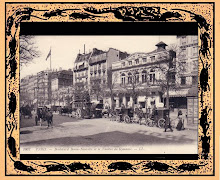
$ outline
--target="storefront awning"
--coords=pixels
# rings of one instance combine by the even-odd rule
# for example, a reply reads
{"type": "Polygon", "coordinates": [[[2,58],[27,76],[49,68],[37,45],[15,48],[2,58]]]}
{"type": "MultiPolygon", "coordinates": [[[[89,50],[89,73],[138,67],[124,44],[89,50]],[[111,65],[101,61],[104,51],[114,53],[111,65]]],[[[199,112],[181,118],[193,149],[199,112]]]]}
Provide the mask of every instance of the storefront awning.
{"type": "MultiPolygon", "coordinates": [[[[183,89],[179,90],[170,90],[169,93],[169,97],[186,97],[188,93],[188,90],[190,89],[183,89]]],[[[167,94],[166,91],[163,96],[163,98],[166,98],[167,94]]]]}

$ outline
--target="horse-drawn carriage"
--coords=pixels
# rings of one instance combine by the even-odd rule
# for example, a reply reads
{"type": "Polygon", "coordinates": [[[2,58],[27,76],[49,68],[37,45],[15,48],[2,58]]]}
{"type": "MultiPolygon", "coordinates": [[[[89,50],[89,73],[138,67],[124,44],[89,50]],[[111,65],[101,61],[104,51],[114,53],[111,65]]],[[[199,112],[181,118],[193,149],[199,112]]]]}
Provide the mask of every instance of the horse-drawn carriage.
{"type": "Polygon", "coordinates": [[[79,118],[85,118],[89,119],[93,117],[97,118],[101,118],[102,116],[103,104],[101,103],[97,103],[85,102],[81,104],[81,107],[78,107],[76,110],[76,117],[79,118]]]}
{"type": "Polygon", "coordinates": [[[131,108],[117,108],[113,111],[111,111],[110,115],[111,120],[121,122],[132,123],[136,123],[134,122],[141,124],[144,120],[146,125],[152,127],[152,126],[156,126],[160,128],[164,128],[165,126],[166,118],[168,113],[168,118],[169,116],[169,109],[164,108],[160,108],[153,110],[152,114],[146,113],[145,114],[141,108],[134,108],[134,110],[131,108]]]}
{"type": "Polygon", "coordinates": [[[37,112],[35,118],[35,122],[37,127],[39,121],[40,126],[42,126],[43,121],[47,121],[48,127],[53,125],[53,115],[49,108],[45,106],[43,107],[39,107],[37,108],[37,112]]]}
{"type": "Polygon", "coordinates": [[[28,119],[33,117],[32,116],[31,108],[27,105],[28,106],[23,106],[20,108],[20,112],[21,118],[23,116],[25,119],[27,116],[28,119]]]}
{"type": "Polygon", "coordinates": [[[72,112],[72,108],[70,107],[63,107],[59,109],[59,114],[62,115],[71,114],[72,112]]]}
{"type": "Polygon", "coordinates": [[[166,118],[170,118],[169,117],[170,110],[166,108],[158,108],[154,110],[152,114],[148,114],[146,118],[146,124],[150,124],[150,126],[155,126],[155,125],[160,128],[165,128],[165,126],[166,118]]]}

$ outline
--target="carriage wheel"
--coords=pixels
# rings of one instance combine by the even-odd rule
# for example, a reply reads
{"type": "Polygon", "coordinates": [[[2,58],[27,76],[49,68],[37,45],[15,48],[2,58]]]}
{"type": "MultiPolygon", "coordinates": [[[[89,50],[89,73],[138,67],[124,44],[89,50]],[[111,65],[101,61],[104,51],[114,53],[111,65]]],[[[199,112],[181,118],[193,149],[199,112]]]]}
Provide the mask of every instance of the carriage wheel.
{"type": "Polygon", "coordinates": [[[118,122],[122,121],[120,119],[120,115],[116,115],[115,121],[116,120],[118,122]]]}
{"type": "Polygon", "coordinates": [[[140,120],[137,114],[134,114],[134,116],[132,120],[132,123],[137,123],[141,124],[141,118],[140,120]]]}
{"type": "Polygon", "coordinates": [[[111,115],[111,117],[110,117],[112,121],[116,121],[117,119],[118,114],[114,111],[110,113],[111,115]]]}
{"type": "Polygon", "coordinates": [[[161,128],[165,128],[165,119],[161,118],[163,119],[159,119],[158,122],[158,127],[161,128]]]}
{"type": "Polygon", "coordinates": [[[77,109],[76,112],[76,116],[77,118],[81,118],[82,117],[82,113],[81,109],[77,109]]]}
{"type": "Polygon", "coordinates": [[[130,123],[131,122],[131,118],[127,115],[126,114],[123,118],[126,123],[130,123]]]}
{"type": "Polygon", "coordinates": [[[150,119],[148,119],[148,123],[146,124],[150,127],[153,127],[154,125],[154,121],[150,119]]]}
{"type": "Polygon", "coordinates": [[[116,119],[116,115],[115,115],[111,113],[110,112],[109,117],[111,121],[115,121],[116,119]]]}

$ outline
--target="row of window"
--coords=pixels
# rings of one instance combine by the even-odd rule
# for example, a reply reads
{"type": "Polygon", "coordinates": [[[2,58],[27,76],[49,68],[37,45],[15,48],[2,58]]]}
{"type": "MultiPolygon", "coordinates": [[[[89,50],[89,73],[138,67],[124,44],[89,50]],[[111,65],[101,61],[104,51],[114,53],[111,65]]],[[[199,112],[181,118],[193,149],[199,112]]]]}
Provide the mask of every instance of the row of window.
{"type": "Polygon", "coordinates": [[[198,62],[199,61],[196,60],[192,61],[192,64],[191,62],[189,66],[188,63],[187,63],[184,61],[183,60],[180,64],[180,68],[183,73],[187,71],[187,70],[191,70],[189,71],[193,70],[196,71],[194,70],[198,70],[198,62]]]}
{"type": "MultiPolygon", "coordinates": [[[[128,66],[135,65],[136,65],[140,64],[140,59],[136,59],[133,61],[131,60],[127,61],[128,65],[128,66]]],[[[144,58],[141,58],[143,63],[146,63],[147,62],[147,58],[146,57],[142,57],[144,58]]],[[[151,62],[154,61],[155,61],[155,56],[151,56],[150,58],[151,62]]],[[[127,65],[126,62],[122,62],[122,67],[125,67],[127,65]]]]}
{"type": "Polygon", "coordinates": [[[105,76],[105,71],[98,71],[96,72],[90,72],[91,76],[94,77],[98,77],[105,76]]]}
{"type": "Polygon", "coordinates": [[[106,63],[102,63],[98,64],[92,65],[90,69],[94,71],[101,69],[104,69],[102,70],[106,69],[106,63]]]}
{"type": "MultiPolygon", "coordinates": [[[[194,85],[198,84],[198,77],[196,76],[192,76],[192,84],[194,85]]],[[[181,83],[180,81],[181,85],[186,85],[186,77],[181,77],[181,83]]]]}
{"type": "MultiPolygon", "coordinates": [[[[127,79],[127,83],[129,84],[136,83],[140,83],[140,76],[138,72],[134,73],[136,74],[128,73],[128,74],[127,78],[124,73],[122,74],[121,75],[121,84],[124,84],[122,85],[126,84],[126,77],[127,79]]],[[[155,75],[155,71],[153,70],[151,70],[150,74],[149,72],[149,77],[150,83],[154,84],[156,81],[155,75]]],[[[144,69],[144,71],[142,71],[141,76],[141,82],[143,83],[147,82],[147,73],[144,69]]]]}
{"type": "Polygon", "coordinates": [[[76,77],[86,76],[88,74],[88,70],[85,71],[77,72],[75,74],[76,77]]]}
{"type": "Polygon", "coordinates": [[[188,47],[190,48],[185,48],[181,49],[180,55],[181,57],[179,58],[183,57],[182,58],[184,57],[191,56],[198,56],[198,47],[188,47]]]}
{"type": "Polygon", "coordinates": [[[197,36],[190,36],[192,37],[188,36],[182,36],[180,42],[181,40],[181,45],[185,45],[191,43],[195,44],[199,42],[198,41],[197,36]]]}
{"type": "MultiPolygon", "coordinates": [[[[147,57],[143,57],[140,59],[136,59],[133,61],[131,60],[127,61],[127,65],[126,62],[122,62],[122,67],[126,66],[126,65],[130,66],[133,65],[137,65],[141,63],[141,59],[142,61],[142,63],[146,63],[147,61],[147,57]]],[[[164,55],[157,55],[157,59],[160,60],[167,59],[168,58],[167,54],[162,54],[164,55]]],[[[150,56],[148,61],[150,62],[154,62],[156,60],[156,56],[150,56]]]]}

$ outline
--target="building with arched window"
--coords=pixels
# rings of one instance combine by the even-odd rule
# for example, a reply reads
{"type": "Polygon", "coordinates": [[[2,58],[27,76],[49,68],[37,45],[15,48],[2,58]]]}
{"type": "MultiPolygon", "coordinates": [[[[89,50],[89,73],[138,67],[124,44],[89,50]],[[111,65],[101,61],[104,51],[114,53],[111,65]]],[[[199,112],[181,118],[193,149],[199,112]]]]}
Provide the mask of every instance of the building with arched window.
{"type": "Polygon", "coordinates": [[[113,63],[112,68],[113,73],[112,77],[113,79],[119,76],[123,80],[118,80],[114,90],[116,99],[116,106],[126,105],[127,108],[131,103],[134,105],[140,105],[147,111],[148,108],[155,105],[158,107],[166,107],[167,105],[176,113],[180,108],[185,114],[186,112],[191,116],[188,119],[188,123],[196,123],[198,119],[196,106],[198,105],[198,96],[197,92],[198,78],[198,51],[197,53],[198,45],[197,36],[177,36],[177,42],[172,50],[171,46],[169,50],[165,49],[167,45],[163,42],[159,42],[156,46],[157,47],[153,52],[143,53],[136,52],[124,59],[113,63]]]}
{"type": "Polygon", "coordinates": [[[162,97],[160,81],[162,78],[163,80],[166,78],[160,69],[168,67],[169,65],[168,61],[170,61],[170,52],[166,50],[166,44],[162,42],[158,42],[160,43],[156,44],[157,48],[153,51],[148,53],[134,53],[122,60],[113,63],[112,66],[113,75],[113,79],[119,76],[121,76],[117,82],[117,87],[115,87],[116,105],[119,106],[123,103],[126,107],[130,104],[141,104],[142,107],[145,108],[155,105],[159,106],[163,106],[164,97],[162,97]]]}

